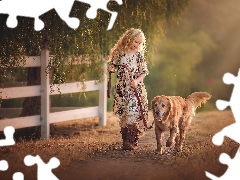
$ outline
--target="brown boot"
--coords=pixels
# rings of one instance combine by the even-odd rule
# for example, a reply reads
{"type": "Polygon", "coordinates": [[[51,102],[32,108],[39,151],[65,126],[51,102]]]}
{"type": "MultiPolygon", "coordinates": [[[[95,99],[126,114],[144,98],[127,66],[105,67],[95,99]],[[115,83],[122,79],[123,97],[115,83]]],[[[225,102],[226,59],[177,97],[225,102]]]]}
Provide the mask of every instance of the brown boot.
{"type": "Polygon", "coordinates": [[[127,138],[128,128],[126,127],[121,127],[121,131],[120,132],[122,135],[123,144],[122,147],[123,150],[129,150],[129,147],[127,142],[127,138]]]}
{"type": "Polygon", "coordinates": [[[140,131],[138,129],[136,124],[128,124],[130,125],[126,125],[128,126],[124,128],[121,128],[121,132],[123,141],[123,145],[122,149],[125,150],[132,150],[136,149],[138,142],[140,131]]]}

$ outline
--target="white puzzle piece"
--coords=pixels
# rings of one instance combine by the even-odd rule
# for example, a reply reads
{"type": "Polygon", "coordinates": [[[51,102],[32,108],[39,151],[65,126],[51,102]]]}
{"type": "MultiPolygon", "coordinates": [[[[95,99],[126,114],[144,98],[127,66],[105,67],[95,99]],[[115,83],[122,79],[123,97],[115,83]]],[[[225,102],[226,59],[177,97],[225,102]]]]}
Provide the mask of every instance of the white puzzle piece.
{"type": "Polygon", "coordinates": [[[14,145],[15,143],[13,136],[13,135],[15,131],[15,130],[12,126],[8,126],[4,128],[4,131],[5,139],[1,139],[0,142],[0,147],[3,146],[7,146],[14,145]]]}
{"type": "MultiPolygon", "coordinates": [[[[34,28],[37,32],[44,28],[44,22],[38,17],[51,10],[55,9],[61,19],[66,22],[66,23],[70,28],[75,29],[79,27],[80,22],[78,18],[73,17],[69,17],[70,12],[75,1],[76,0],[0,0],[0,14],[9,14],[9,16],[6,23],[9,28],[13,28],[17,27],[18,23],[17,16],[20,16],[34,18],[34,28]]],[[[94,19],[97,15],[97,9],[101,9],[111,13],[111,18],[107,30],[111,30],[116,19],[118,12],[113,12],[107,9],[107,4],[110,0],[77,0],[77,1],[89,4],[91,6],[86,14],[88,18],[94,19]]],[[[115,0],[120,5],[122,4],[122,0],[115,0]]]]}
{"type": "Polygon", "coordinates": [[[6,171],[8,168],[8,162],[5,160],[0,160],[0,171],[6,171]]]}
{"type": "MultiPolygon", "coordinates": [[[[223,110],[228,106],[230,106],[236,122],[224,128],[219,132],[213,136],[212,141],[214,144],[219,146],[223,144],[224,138],[226,136],[239,143],[240,145],[240,110],[239,112],[240,104],[240,68],[237,77],[229,73],[225,73],[223,77],[223,82],[226,84],[234,84],[234,86],[231,97],[229,102],[221,100],[217,100],[216,105],[219,110],[223,110]]],[[[219,158],[220,163],[225,164],[227,164],[229,168],[227,170],[221,177],[217,177],[208,172],[205,172],[207,177],[212,179],[213,180],[230,180],[228,179],[235,180],[239,180],[240,178],[240,173],[239,169],[240,165],[240,148],[239,148],[234,158],[232,160],[226,153],[222,153],[219,158]]]]}
{"type": "Polygon", "coordinates": [[[17,172],[13,174],[13,180],[24,180],[24,176],[21,172],[17,172]]]}
{"type": "Polygon", "coordinates": [[[60,161],[56,158],[55,157],[51,158],[49,162],[46,165],[38,155],[36,156],[27,155],[24,159],[24,162],[26,166],[31,166],[35,164],[37,164],[38,167],[37,172],[37,179],[40,180],[48,180],[46,179],[53,180],[58,180],[58,178],[52,173],[52,169],[53,169],[57,168],[60,164],[60,161]]]}

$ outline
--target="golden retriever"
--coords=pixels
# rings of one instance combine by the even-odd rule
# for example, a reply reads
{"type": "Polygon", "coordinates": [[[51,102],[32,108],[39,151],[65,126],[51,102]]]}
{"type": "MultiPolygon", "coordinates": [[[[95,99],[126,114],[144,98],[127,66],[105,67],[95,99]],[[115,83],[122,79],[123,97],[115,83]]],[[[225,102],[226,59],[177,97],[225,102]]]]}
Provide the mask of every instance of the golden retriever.
{"type": "Polygon", "coordinates": [[[165,131],[170,131],[170,136],[166,142],[166,146],[169,147],[175,143],[175,148],[177,151],[181,151],[183,142],[188,128],[191,122],[192,118],[195,114],[195,110],[212,97],[208,92],[194,92],[185,99],[179,96],[156,96],[152,101],[152,111],[155,122],[155,132],[157,143],[157,152],[162,153],[162,138],[165,131]]]}

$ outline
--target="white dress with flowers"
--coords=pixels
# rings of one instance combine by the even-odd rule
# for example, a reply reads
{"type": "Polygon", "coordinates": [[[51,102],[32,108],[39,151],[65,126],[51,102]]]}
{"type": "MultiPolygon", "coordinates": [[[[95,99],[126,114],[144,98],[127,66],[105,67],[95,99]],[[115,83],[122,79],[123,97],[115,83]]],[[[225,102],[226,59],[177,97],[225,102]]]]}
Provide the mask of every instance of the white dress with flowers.
{"type": "Polygon", "coordinates": [[[135,53],[130,55],[121,55],[119,58],[118,63],[114,65],[117,69],[117,77],[114,92],[114,97],[113,112],[117,115],[120,120],[120,127],[124,127],[128,124],[136,123],[144,118],[141,117],[145,116],[144,117],[146,121],[148,117],[148,106],[147,93],[143,81],[139,82],[135,89],[130,86],[131,78],[136,79],[143,74],[147,75],[148,73],[147,64],[144,57],[138,52],[135,53]]]}

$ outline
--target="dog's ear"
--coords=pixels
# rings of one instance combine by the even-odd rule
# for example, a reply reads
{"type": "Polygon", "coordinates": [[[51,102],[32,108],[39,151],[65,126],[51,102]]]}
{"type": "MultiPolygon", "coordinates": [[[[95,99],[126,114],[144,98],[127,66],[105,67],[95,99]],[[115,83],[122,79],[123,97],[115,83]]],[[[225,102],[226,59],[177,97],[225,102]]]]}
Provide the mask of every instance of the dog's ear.
{"type": "Polygon", "coordinates": [[[155,112],[154,105],[156,101],[156,98],[158,97],[154,97],[154,98],[151,102],[151,109],[153,112],[154,114],[155,112]]]}

